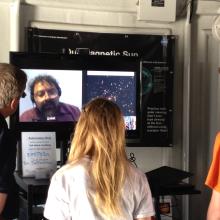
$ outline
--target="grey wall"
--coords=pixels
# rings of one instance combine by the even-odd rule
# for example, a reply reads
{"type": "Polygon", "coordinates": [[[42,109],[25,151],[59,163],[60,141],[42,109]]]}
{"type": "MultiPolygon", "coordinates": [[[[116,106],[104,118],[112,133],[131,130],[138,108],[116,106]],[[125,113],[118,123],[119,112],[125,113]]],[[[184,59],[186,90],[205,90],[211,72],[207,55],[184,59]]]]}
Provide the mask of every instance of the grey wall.
{"type": "Polygon", "coordinates": [[[52,29],[116,33],[161,34],[171,34],[176,35],[177,41],[175,63],[174,92],[174,148],[140,148],[127,148],[128,155],[131,151],[135,154],[137,164],[142,170],[147,171],[165,165],[182,169],[187,170],[195,174],[191,181],[196,187],[202,191],[201,195],[189,196],[183,196],[182,215],[183,220],[205,219],[206,211],[211,191],[204,187],[204,182],[210,161],[213,143],[216,132],[219,130],[219,79],[218,75],[219,57],[219,42],[214,39],[211,30],[214,18],[218,13],[218,8],[220,8],[220,2],[211,0],[201,1],[194,1],[194,13],[190,24],[188,21],[190,13],[189,8],[191,1],[177,0],[177,17],[175,22],[163,22],[141,21],[137,21],[137,0],[83,0],[79,1],[75,0],[25,0],[21,1],[17,0],[1,0],[0,5],[0,24],[1,28],[0,41],[0,62],[8,62],[9,56],[9,51],[21,51],[25,49],[26,45],[24,31],[27,26],[52,29]]]}

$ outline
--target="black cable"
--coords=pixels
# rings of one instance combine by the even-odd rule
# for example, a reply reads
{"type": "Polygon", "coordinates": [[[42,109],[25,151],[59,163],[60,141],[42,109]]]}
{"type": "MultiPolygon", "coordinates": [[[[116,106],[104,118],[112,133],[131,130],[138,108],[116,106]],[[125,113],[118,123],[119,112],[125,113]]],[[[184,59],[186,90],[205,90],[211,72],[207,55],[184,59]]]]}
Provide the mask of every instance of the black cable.
{"type": "Polygon", "coordinates": [[[191,0],[191,5],[190,12],[189,23],[191,23],[194,10],[194,0],[191,0]]]}

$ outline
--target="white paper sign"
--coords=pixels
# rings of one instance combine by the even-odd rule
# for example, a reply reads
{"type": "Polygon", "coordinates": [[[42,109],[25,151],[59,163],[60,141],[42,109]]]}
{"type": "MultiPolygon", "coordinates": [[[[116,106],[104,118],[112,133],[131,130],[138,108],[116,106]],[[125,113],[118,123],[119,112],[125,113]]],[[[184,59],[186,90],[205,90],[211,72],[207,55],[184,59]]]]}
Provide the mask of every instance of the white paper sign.
{"type": "Polygon", "coordinates": [[[55,132],[22,132],[21,134],[22,158],[22,173],[23,177],[33,177],[41,179],[42,178],[48,178],[55,172],[57,167],[56,154],[56,137],[55,132]]]}

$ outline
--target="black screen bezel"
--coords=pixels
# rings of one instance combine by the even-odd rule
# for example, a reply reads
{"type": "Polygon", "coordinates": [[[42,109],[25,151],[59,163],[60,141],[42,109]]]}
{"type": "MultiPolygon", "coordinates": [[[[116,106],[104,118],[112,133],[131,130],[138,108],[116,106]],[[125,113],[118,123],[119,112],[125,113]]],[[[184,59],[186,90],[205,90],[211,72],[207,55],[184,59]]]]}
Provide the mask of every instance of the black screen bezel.
{"type": "MultiPolygon", "coordinates": [[[[10,63],[15,65],[22,69],[55,69],[74,70],[101,70],[130,71],[134,71],[136,75],[136,119],[137,123],[136,126],[136,130],[126,130],[126,137],[127,143],[139,142],[140,138],[140,110],[141,105],[140,100],[140,60],[135,57],[122,57],[102,56],[80,55],[65,55],[61,54],[41,53],[15,52],[10,52],[10,63]]],[[[18,133],[25,131],[55,131],[58,140],[64,140],[69,139],[73,132],[76,122],[19,122],[19,110],[17,110],[14,115],[10,116],[10,127],[15,129],[18,133]]]]}

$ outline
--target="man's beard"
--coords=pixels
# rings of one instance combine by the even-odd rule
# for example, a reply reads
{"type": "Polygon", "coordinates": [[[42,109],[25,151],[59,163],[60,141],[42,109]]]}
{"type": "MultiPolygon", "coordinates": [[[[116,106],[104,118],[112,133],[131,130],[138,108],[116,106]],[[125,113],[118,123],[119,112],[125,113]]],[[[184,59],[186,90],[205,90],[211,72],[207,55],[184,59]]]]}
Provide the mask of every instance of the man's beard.
{"type": "Polygon", "coordinates": [[[45,121],[52,121],[56,120],[56,116],[57,104],[56,100],[47,100],[49,101],[45,101],[42,105],[40,109],[39,109],[45,121]]]}

